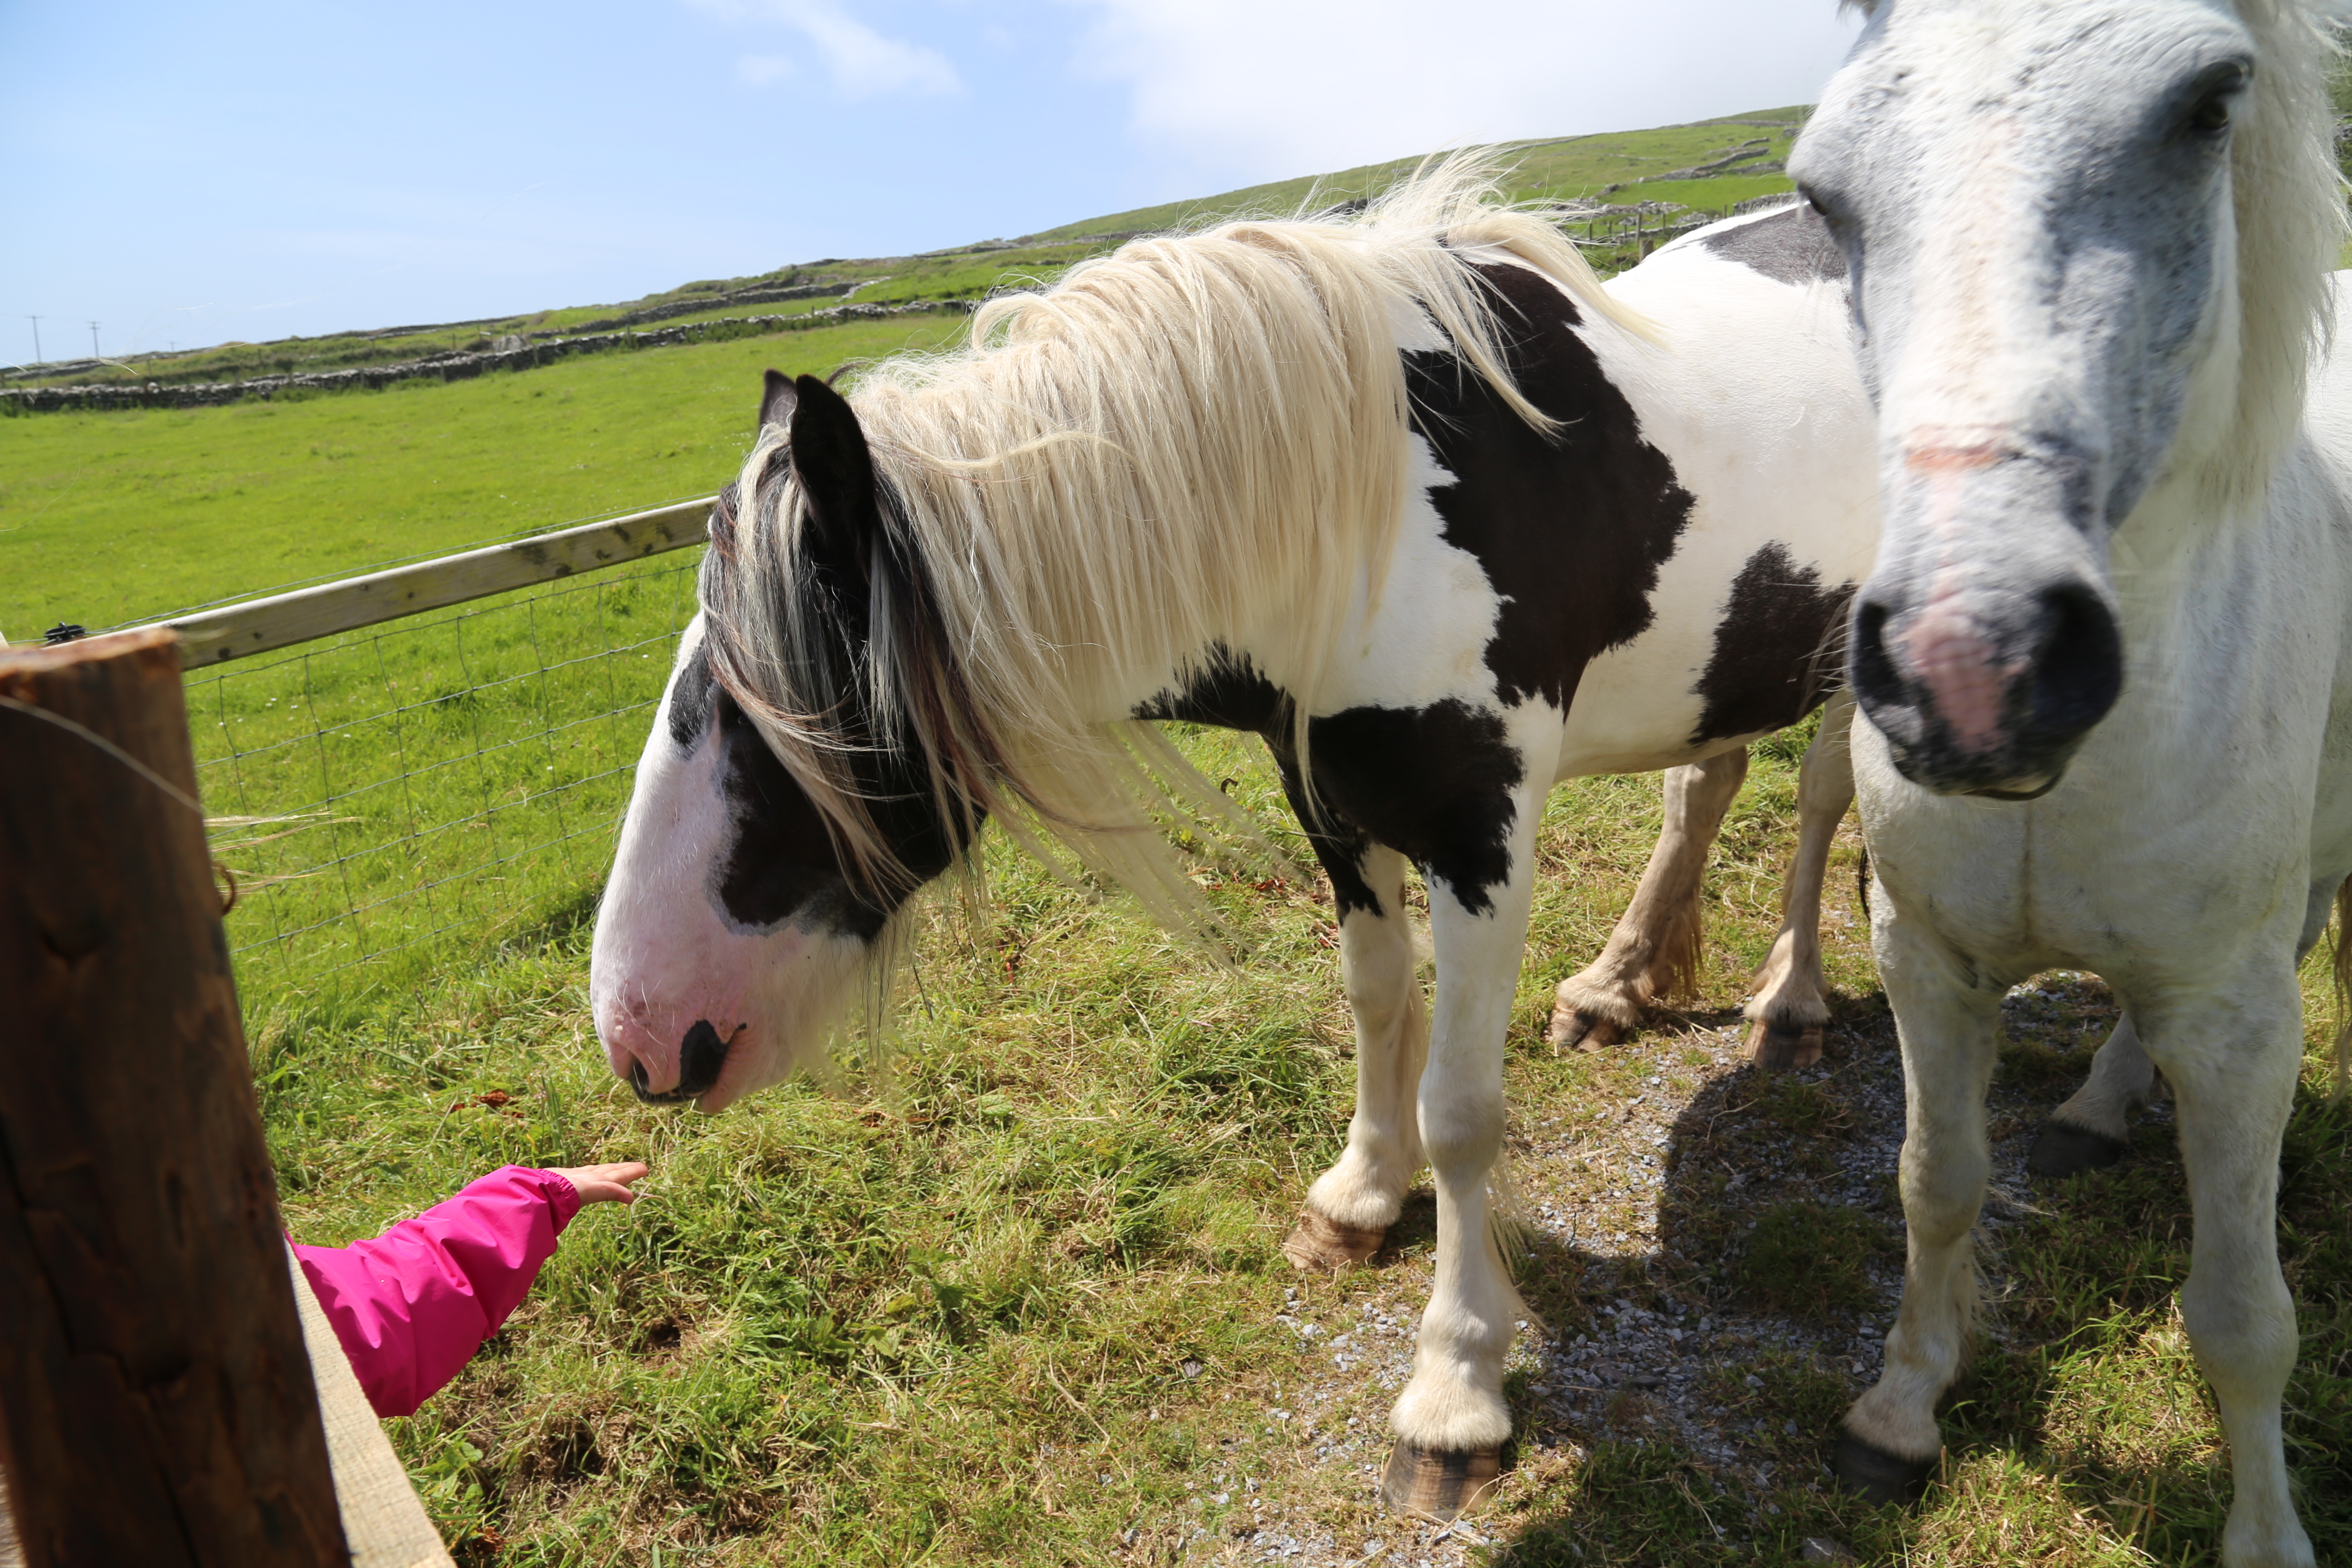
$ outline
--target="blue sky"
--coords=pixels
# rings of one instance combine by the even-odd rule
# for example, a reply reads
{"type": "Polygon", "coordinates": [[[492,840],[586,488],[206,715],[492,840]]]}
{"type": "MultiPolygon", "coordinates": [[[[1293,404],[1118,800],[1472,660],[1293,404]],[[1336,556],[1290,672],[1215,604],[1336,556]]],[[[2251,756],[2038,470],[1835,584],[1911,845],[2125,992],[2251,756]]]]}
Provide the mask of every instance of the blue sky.
{"type": "Polygon", "coordinates": [[[395,4],[0,0],[0,362],[31,360],[35,313],[46,358],[88,354],[93,319],[105,353],[467,318],[625,299],[698,278],[747,274],[825,256],[887,255],[1032,231],[1085,216],[1461,142],[1639,127],[1811,100],[1852,37],[1832,0],[1592,4],[1586,0],[400,0],[395,4]]]}

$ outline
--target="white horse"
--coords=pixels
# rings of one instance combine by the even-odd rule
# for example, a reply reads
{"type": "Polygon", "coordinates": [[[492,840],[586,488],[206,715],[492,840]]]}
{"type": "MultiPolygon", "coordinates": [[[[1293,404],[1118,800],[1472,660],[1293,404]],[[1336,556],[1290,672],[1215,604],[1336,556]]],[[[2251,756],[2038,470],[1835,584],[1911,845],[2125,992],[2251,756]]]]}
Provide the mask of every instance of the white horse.
{"type": "Polygon", "coordinates": [[[1849,1413],[1839,1467],[1849,1482],[1882,1498],[1915,1492],[1940,1451],[1934,1406],[1962,1359],[1974,1295],[1969,1238],[1989,1170],[1984,1110],[2004,988],[2047,966],[2095,968],[2128,1008],[2086,1094],[2116,1100],[2160,1068],[2172,1089],[2195,1219],[2192,1270],[2179,1305],[2231,1446],[2236,1489],[2221,1549],[2232,1568],[2314,1562],[2290,1499],[2279,1403],[2297,1347],[2294,1305],[2278,1266],[2273,1210],[2279,1146],[2303,1057],[2298,960],[2318,939],[2352,865],[2352,365],[2319,361],[2336,308],[2327,275],[2346,229],[2325,75],[2335,56],[2326,20],[2301,0],[1881,0],[1794,153],[1790,170],[1846,251],[1880,435],[1885,541],[1853,615],[1852,672],[1867,721],[1854,725],[1855,772],[1876,884],[1874,948],[1905,1047],[1909,1119],[1901,1170],[1909,1247],[1904,1299],[1881,1380],[1849,1413]]]}
{"type": "MultiPolygon", "coordinates": [[[[713,517],[700,602],[646,751],[593,943],[593,1015],[612,1067],[646,1098],[717,1109],[809,1063],[914,890],[965,855],[982,817],[1125,882],[1167,920],[1199,921],[1195,892],[1148,823],[1168,791],[1203,815],[1224,806],[1144,721],[1184,718],[1264,735],[1337,895],[1344,983],[1358,1023],[1359,1098],[1344,1152],[1309,1190],[1291,1257],[1334,1266],[1374,1250],[1425,1160],[1438,1193],[1437,1279],[1394,1422],[1387,1494],[1399,1507],[1450,1516],[1492,1481],[1509,1427],[1501,1373],[1519,1306],[1488,1234],[1487,1177],[1504,1132],[1503,1047],[1531,901],[1535,831],[1547,792],[1571,774],[1687,766],[1651,890],[1667,905],[1738,784],[1744,744],[1821,701],[1820,657],[1876,542],[1869,409],[1853,363],[1841,263],[1811,215],[1793,208],[1696,236],[1604,290],[1555,229],[1444,174],[1413,182],[1354,218],[1251,224],[1131,244],[1044,292],[984,306],[968,351],[878,366],[846,401],[819,381],[771,375],[758,444],[713,517]],[[1437,969],[1434,1023],[1425,1023],[1402,890],[1409,860],[1425,879],[1437,969]]],[[[1806,785],[1822,851],[1847,797],[1836,722],[1806,785]]]]}

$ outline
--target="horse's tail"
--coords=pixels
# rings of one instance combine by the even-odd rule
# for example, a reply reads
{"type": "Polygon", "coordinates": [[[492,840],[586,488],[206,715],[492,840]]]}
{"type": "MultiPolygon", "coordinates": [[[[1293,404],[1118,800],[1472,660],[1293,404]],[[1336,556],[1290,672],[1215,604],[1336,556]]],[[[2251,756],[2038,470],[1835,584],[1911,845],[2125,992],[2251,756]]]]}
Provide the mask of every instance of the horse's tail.
{"type": "Polygon", "coordinates": [[[2336,937],[2332,956],[2334,991],[2339,1030],[2336,1044],[2333,1100],[2342,1101],[2352,1084],[2352,877],[2338,886],[2335,900],[2336,937]]]}

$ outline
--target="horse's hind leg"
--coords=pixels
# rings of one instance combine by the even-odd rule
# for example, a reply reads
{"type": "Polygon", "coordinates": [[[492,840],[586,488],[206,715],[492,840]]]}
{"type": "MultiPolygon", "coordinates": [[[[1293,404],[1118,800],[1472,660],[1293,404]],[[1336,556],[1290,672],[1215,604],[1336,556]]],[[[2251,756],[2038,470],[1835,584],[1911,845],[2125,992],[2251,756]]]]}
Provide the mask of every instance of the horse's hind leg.
{"type": "MultiPolygon", "coordinates": [[[[2095,1054],[2086,1083],[2045,1120],[2028,1155],[2029,1169],[2041,1176],[2062,1177],[2114,1164],[2127,1152],[2131,1117],[2148,1100],[2157,1070],[2140,1044],[2127,1014],[2095,1054]]],[[[2297,966],[2325,934],[2332,905],[2347,884],[2342,878],[2328,876],[2315,881],[2308,891],[2306,914],[2296,949],[2297,966]]]]}
{"type": "Polygon", "coordinates": [[[2122,1018],[2095,1056],[2091,1073],[2084,1084],[2044,1121],[2028,1155],[2029,1169],[2043,1176],[2064,1176],[2113,1164],[2122,1158],[2128,1145],[2130,1115],[2148,1100],[2156,1069],[2140,1044],[2129,1015],[2122,1018]]]}
{"type": "Polygon", "coordinates": [[[1410,928],[1402,904],[1404,859],[1397,852],[1364,840],[1343,846],[1319,837],[1315,846],[1332,872],[1339,905],[1342,973],[1357,1029],[1358,1097],[1346,1146],[1339,1161],[1311,1185],[1299,1221],[1282,1251],[1301,1268],[1334,1269],[1367,1259],[1378,1250],[1423,1160],[1414,1099],[1427,1053],[1428,1036],[1410,928]]]}
{"type": "Polygon", "coordinates": [[[1747,1045],[1759,1067],[1771,1070],[1811,1066],[1820,1059],[1829,1014],[1820,943],[1821,900],[1831,847],[1854,794],[1848,737],[1855,702],[1850,691],[1842,689],[1827,701],[1817,733],[1802,758],[1798,794],[1800,834],[1785,887],[1783,921],[1745,1011],[1750,1024],[1747,1045]]]}
{"type": "Polygon", "coordinates": [[[1707,858],[1726,812],[1746,775],[1748,756],[1743,748],[1664,772],[1664,823],[1635,895],[1601,954],[1586,970],[1559,983],[1548,1035],[1555,1049],[1595,1050],[1620,1042],[1635,1027],[1650,1002],[1685,990],[1695,978],[1702,951],[1701,889],[1707,858]]]}

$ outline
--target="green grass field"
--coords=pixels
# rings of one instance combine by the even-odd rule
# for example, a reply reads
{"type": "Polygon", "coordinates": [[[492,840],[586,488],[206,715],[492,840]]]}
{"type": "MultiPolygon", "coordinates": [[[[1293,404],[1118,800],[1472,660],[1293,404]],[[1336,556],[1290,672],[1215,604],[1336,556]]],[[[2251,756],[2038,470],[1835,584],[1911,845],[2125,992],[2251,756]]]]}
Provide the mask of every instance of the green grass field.
{"type": "Polygon", "coordinates": [[[211,408],[28,416],[0,421],[0,635],[22,641],[59,619],[104,627],[302,581],[710,492],[728,479],[749,444],[763,368],[826,374],[845,363],[948,342],[966,322],[944,314],[859,323],[715,343],[611,353],[531,371],[211,408]]]}
{"type": "MultiPolygon", "coordinates": [[[[1711,952],[1698,996],[1616,1053],[1555,1058],[1539,1040],[1549,988],[1599,949],[1658,826],[1655,780],[1586,780],[1555,793],[1540,843],[1543,880],[1509,1043],[1513,1179],[1538,1226],[1519,1269],[1530,1315],[1508,1385],[1520,1426],[1508,1484],[1468,1528],[1443,1537],[1384,1517],[1368,1492],[1402,1337],[1429,1289],[1431,1237],[1423,1196],[1372,1267],[1330,1281],[1297,1278],[1276,1251],[1307,1181],[1337,1151],[1353,1089],[1326,889],[1292,869],[1198,872],[1243,939],[1230,970],[1174,944],[1118,900],[1074,892],[992,841],[989,905],[931,904],[885,1059],[853,1040],[841,1085],[778,1089],[716,1120],[638,1107],[604,1067],[585,1006],[587,920],[688,590],[683,553],[207,673],[189,685],[205,795],[215,812],[286,818],[218,835],[246,889],[231,919],[263,1111],[294,1235],[328,1244],[375,1230],[501,1162],[653,1161],[646,1200],[583,1214],[522,1310],[452,1387],[392,1431],[430,1506],[468,1564],[1460,1563],[1529,1567],[1798,1562],[1807,1536],[1831,1536],[1868,1563],[2212,1564],[2227,1485],[2217,1425],[2169,1303],[2188,1261],[2182,1176],[2160,1117],[2118,1169],[2027,1193],[2014,1171],[2036,1115],[2067,1091],[2113,1008],[2094,981],[2064,981],[2013,1002],[1992,1127],[2006,1197],[1992,1208],[1987,1344],[1950,1402],[1946,1479],[1916,1513],[1867,1510],[1823,1488],[1827,1438],[1891,1310],[1893,1043],[1854,903],[1852,837],[1834,859],[1826,942],[1839,1013],[1823,1068],[1769,1084],[1737,1066],[1724,1033],[1772,930],[1801,735],[1762,745],[1709,879],[1711,952]],[[1619,1306],[1693,1329],[1685,1383],[1585,1390],[1552,1358],[1618,1321],[1619,1306]]],[[[940,316],[611,355],[485,380],[176,413],[49,416],[0,421],[0,630],[20,639],[61,618],[99,626],[713,489],[748,440],[761,368],[810,371],[947,339],[963,321],[940,316]]],[[[2308,975],[2312,1056],[2283,1164],[2282,1237],[2306,1338],[2289,1400],[2289,1447],[2323,1562],[2352,1557],[2352,1118],[2324,1100],[2325,985],[2308,975]]],[[[1688,163],[1755,131],[1721,125],[1553,144],[1529,163],[1561,195],[1688,163]]],[[[1255,743],[1200,731],[1183,744],[1286,844],[1276,790],[1255,743]]],[[[908,291],[988,287],[1002,253],[939,260],[908,291]]]]}
{"type": "MultiPolygon", "coordinates": [[[[1991,1339],[1953,1398],[1948,1476],[1917,1513],[1864,1509],[1822,1486],[1831,1423],[1864,1381],[1847,1364],[1860,1323],[1887,1321],[1892,1160],[1854,1209],[1789,1202],[1855,1152],[1865,1094],[1885,1105],[1900,1078],[1852,901],[1853,845],[1840,848],[1831,902],[1830,968],[1842,996],[1828,1063],[1776,1089],[1733,1064],[1722,1032],[1769,934],[1772,891],[1792,825],[1792,746],[1768,748],[1727,826],[1708,902],[1715,945],[1699,999],[1618,1053],[1556,1059],[1539,1039],[1550,984],[1598,948],[1657,821],[1654,780],[1594,780],[1557,793],[1543,832],[1544,880],[1509,1046],[1515,1185],[1548,1205],[1605,1205],[1649,1133],[1611,1142],[1633,1101],[1664,1094],[1656,1185],[1614,1213],[1655,1210],[1656,1240],[1535,1246],[1520,1268],[1532,1318],[1509,1383],[1521,1426],[1513,1476],[1498,1500],[1445,1542],[1381,1514],[1367,1487],[1394,1376],[1333,1363],[1335,1336],[1412,1321],[1430,1283],[1425,1196],[1373,1267],[1331,1281],[1297,1277],[1275,1251],[1307,1180],[1338,1149],[1353,1083],[1323,890],[1289,876],[1202,874],[1246,941],[1237,970],[1216,969],[1112,901],[1081,897],[992,844],[990,910],[934,905],[884,1068],[855,1055],[840,1089],[782,1088],[714,1120],[637,1107],[603,1065],[585,1008],[585,929],[548,929],[355,1016],[273,1010],[254,1026],[256,1069],[296,1236],[328,1243],[367,1233],[500,1162],[653,1161],[644,1202],[585,1214],[518,1317],[453,1386],[394,1433],[443,1526],[474,1563],[1096,1563],[1361,1561],[1376,1542],[1396,1561],[1509,1564],[1797,1563],[1807,1536],[1831,1536],[1871,1563],[2212,1563],[2227,1482],[2210,1395],[2193,1374],[2169,1300],[2188,1261],[2182,1177],[2162,1126],[2149,1127],[2128,1165],[2041,1192],[1991,1239],[1991,1339]],[[1601,1310],[1615,1300],[1715,1324],[1687,1408],[1631,1386],[1570,1405],[1540,1384],[1536,1339],[1602,1333],[1601,1310]],[[1548,1142],[1563,1120],[1586,1130],[1571,1155],[1548,1142]]],[[[2352,1406],[2352,1121],[2328,1106],[2315,1049],[2288,1146],[2282,1232],[2307,1336],[2290,1404],[2290,1441],[2324,1562],[2352,1552],[2352,1480],[2342,1439],[2352,1406]]],[[[2095,988],[2021,1017],[2005,1057],[1993,1130],[2005,1164],[2087,1057],[2074,1042],[2104,1012],[2095,988]]],[[[1283,819],[1255,745],[1202,733],[1187,743],[1272,828],[1283,819]]]]}

